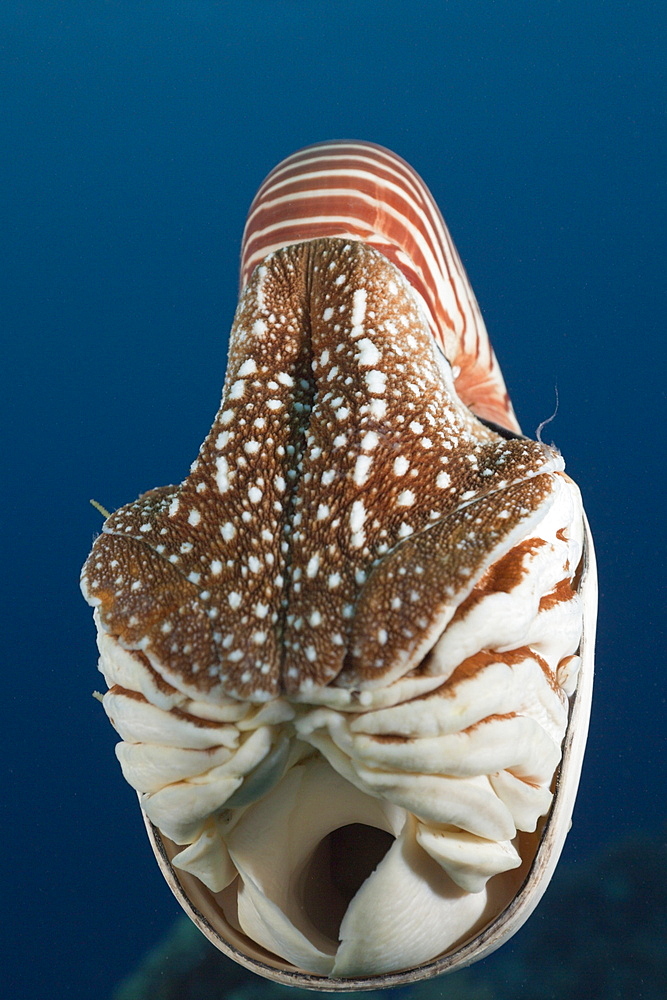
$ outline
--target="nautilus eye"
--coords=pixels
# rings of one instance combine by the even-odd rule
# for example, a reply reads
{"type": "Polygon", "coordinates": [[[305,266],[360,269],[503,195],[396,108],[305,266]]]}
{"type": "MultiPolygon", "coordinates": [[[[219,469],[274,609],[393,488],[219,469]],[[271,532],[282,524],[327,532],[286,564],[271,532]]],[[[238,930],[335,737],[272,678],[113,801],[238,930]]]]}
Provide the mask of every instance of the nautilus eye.
{"type": "Polygon", "coordinates": [[[181,484],[152,490],[108,517],[82,572],[82,590],[95,611],[106,712],[121,738],[116,751],[125,777],[137,791],[152,846],[166,879],[189,915],[219,948],[256,972],[278,981],[331,990],[395,985],[463,966],[497,948],[531,914],[552,875],[570,823],[586,736],[592,686],[596,585],[593,551],[579,493],[556,450],[521,434],[471,289],[441,216],[423,182],[399,157],[372,144],[345,142],[309,146],[272,171],[252,203],[244,236],[241,293],[232,330],[222,403],[188,476],[181,484]]]}

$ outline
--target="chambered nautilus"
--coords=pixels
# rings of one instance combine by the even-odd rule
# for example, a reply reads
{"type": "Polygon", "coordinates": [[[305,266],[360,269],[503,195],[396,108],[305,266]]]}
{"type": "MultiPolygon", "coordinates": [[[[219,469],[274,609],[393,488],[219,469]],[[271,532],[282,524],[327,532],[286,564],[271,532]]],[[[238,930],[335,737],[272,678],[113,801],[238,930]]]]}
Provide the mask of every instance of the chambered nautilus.
{"type": "Polygon", "coordinates": [[[82,572],[82,590],[95,611],[106,712],[121,738],[116,750],[125,777],[136,790],[155,855],[172,890],[195,923],[219,949],[264,977],[313,989],[346,990],[397,985],[464,966],[494,950],[527,919],[547,887],[569,828],[585,744],[591,699],[597,587],[593,551],[579,492],[556,449],[521,435],[475,299],[440,213],[422,180],[402,159],[377,145],[335,141],[300,150],[269,173],[251,206],[243,240],[241,283],[220,410],[184,482],[151,490],[107,518],[82,572]]]}

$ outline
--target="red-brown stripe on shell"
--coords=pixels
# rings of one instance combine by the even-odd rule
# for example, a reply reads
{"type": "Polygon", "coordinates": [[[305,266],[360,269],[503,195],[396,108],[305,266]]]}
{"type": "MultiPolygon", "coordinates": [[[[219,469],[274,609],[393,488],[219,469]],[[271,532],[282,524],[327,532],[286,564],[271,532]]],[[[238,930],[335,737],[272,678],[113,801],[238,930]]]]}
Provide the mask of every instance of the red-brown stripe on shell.
{"type": "Polygon", "coordinates": [[[95,608],[107,713],[124,741],[116,748],[126,778],[138,790],[153,844],[166,877],[193,919],[218,946],[263,975],[316,988],[390,985],[477,958],[517,927],[542,893],[563,842],[576,788],[589,700],[590,657],[581,645],[585,616],[590,636],[595,593],[590,572],[582,570],[585,528],[579,495],[555,450],[517,436],[501,436],[480,422],[460,399],[414,286],[386,255],[357,239],[315,238],[272,251],[255,269],[238,302],[220,411],[184,483],[151,491],[109,517],[82,572],[83,593],[95,608]],[[367,830],[360,848],[343,852],[343,874],[331,874],[325,855],[342,851],[341,828],[358,830],[367,830]],[[583,721],[574,737],[568,728],[568,698],[576,689],[583,659],[583,721]],[[568,779],[552,811],[555,835],[541,818],[549,811],[564,736],[568,779]]]}
{"type": "Polygon", "coordinates": [[[250,208],[243,238],[241,268],[241,287],[246,284],[254,268],[270,252],[293,243],[324,237],[341,237],[358,240],[375,247],[401,270],[419,297],[434,337],[453,367],[457,392],[462,401],[481,417],[516,432],[520,430],[475,297],[444,220],[426,184],[407,162],[389,150],[368,142],[340,141],[316,144],[297,151],[277,165],[261,185],[250,208]]]}

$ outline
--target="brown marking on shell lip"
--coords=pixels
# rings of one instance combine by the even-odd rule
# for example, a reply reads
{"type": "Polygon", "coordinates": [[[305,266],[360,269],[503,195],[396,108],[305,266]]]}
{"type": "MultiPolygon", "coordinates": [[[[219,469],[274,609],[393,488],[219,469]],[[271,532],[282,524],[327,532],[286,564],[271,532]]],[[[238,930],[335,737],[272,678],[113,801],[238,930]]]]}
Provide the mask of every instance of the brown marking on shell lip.
{"type": "Polygon", "coordinates": [[[566,578],[558,582],[553,590],[541,598],[539,605],[539,612],[546,611],[562,602],[566,602],[572,599],[575,594],[570,579],[566,578]]]}
{"type": "Polygon", "coordinates": [[[486,597],[497,592],[509,593],[521,582],[528,570],[524,563],[525,557],[534,555],[546,542],[542,539],[536,538],[528,538],[519,543],[509,552],[490,567],[480,579],[466,599],[460,604],[455,613],[453,621],[463,618],[478,604],[486,597]]]}
{"type": "MultiPolygon", "coordinates": [[[[206,728],[217,729],[231,725],[222,721],[209,719],[199,715],[192,714],[177,706],[171,706],[170,708],[162,710],[168,714],[179,718],[199,728],[206,729],[206,728]]],[[[154,704],[141,693],[125,688],[119,684],[114,684],[109,688],[108,693],[130,699],[139,703],[150,705],[155,708],[154,704]]]]}
{"type": "Polygon", "coordinates": [[[512,666],[529,659],[539,659],[533,649],[527,645],[513,649],[500,652],[486,649],[479,651],[461,662],[443,685],[433,693],[440,693],[445,696],[454,696],[456,688],[461,681],[471,678],[486,667],[495,663],[502,663],[508,666],[512,666]]]}
{"type": "MultiPolygon", "coordinates": [[[[507,720],[519,717],[520,713],[512,711],[513,712],[491,714],[459,730],[458,734],[469,734],[488,723],[507,720]]],[[[365,738],[379,744],[404,744],[414,742],[414,737],[410,736],[406,736],[394,733],[372,733],[368,734],[364,734],[365,738]]],[[[415,701],[422,699],[415,698],[415,701]]]]}
{"type": "Polygon", "coordinates": [[[375,742],[382,744],[403,744],[412,742],[412,737],[408,736],[404,736],[397,734],[366,734],[366,738],[373,740],[375,742]]]}
{"type": "Polygon", "coordinates": [[[157,689],[162,693],[168,695],[174,695],[178,693],[178,689],[169,683],[158,670],[155,669],[146,655],[140,650],[127,650],[128,653],[140,661],[157,689]]]}
{"type": "Polygon", "coordinates": [[[148,700],[142,693],[134,691],[135,690],[125,688],[117,684],[113,684],[108,690],[109,694],[126,697],[137,702],[147,704],[151,704],[148,700]]]}
{"type": "Polygon", "coordinates": [[[234,723],[221,722],[218,720],[208,719],[201,715],[194,715],[177,706],[173,706],[167,711],[171,714],[200,728],[207,728],[218,729],[232,725],[234,723]]]}
{"type": "Polygon", "coordinates": [[[550,686],[554,691],[558,689],[555,672],[551,668],[546,659],[539,654],[531,646],[522,646],[511,650],[499,651],[483,649],[462,661],[442,685],[430,692],[418,696],[413,700],[426,700],[430,697],[454,697],[458,686],[461,682],[470,679],[488,666],[497,663],[502,663],[510,667],[526,660],[531,660],[538,664],[550,686]]]}
{"type": "Polygon", "coordinates": [[[506,713],[489,715],[481,719],[462,730],[460,732],[468,734],[492,722],[503,721],[519,717],[519,713],[515,712],[510,712],[506,713]]]}

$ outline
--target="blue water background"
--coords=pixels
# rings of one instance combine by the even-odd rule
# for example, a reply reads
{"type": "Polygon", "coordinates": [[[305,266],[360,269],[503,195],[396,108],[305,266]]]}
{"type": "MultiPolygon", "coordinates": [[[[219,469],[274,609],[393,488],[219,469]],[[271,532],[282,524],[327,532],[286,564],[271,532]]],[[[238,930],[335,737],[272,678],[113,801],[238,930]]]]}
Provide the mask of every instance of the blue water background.
{"type": "Polygon", "coordinates": [[[602,844],[635,829],[659,833],[666,819],[664,580],[665,182],[666,149],[664,55],[667,21],[665,3],[508,2],[375,0],[214,2],[210,0],[2,0],[0,7],[0,130],[2,406],[2,807],[3,890],[0,995],[13,998],[104,998],[171,924],[178,910],[150,854],[137,806],[113,756],[114,735],[91,693],[99,685],[91,616],[78,591],[78,572],[101,522],[90,496],[112,509],[152,487],[184,477],[217,408],[237,287],[237,263],[245,212],[258,184],[275,163],[300,146],[336,136],[371,139],[398,151],[424,176],[443,211],[476,291],[522,425],[530,435],[559,400],[558,416],[544,433],[560,447],[583,493],[597,544],[601,584],[597,684],[590,743],[566,858],[582,865],[602,844]]]}

